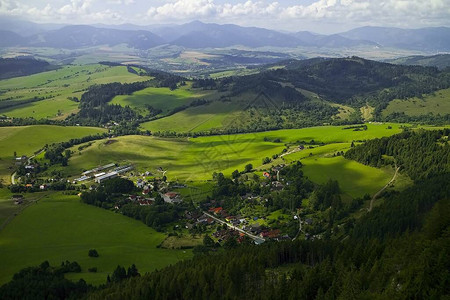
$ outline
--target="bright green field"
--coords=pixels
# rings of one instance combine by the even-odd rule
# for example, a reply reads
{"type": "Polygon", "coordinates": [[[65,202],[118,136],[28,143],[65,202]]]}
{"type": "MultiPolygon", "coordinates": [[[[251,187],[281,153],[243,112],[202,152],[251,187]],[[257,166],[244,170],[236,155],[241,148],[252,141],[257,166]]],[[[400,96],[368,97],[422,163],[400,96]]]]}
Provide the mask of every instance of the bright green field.
{"type": "Polygon", "coordinates": [[[330,179],[336,180],[339,182],[341,189],[352,197],[362,196],[367,193],[370,195],[374,194],[386,184],[388,183],[391,178],[391,174],[383,170],[367,166],[351,160],[348,160],[342,157],[313,157],[302,159],[304,173],[313,181],[319,183],[324,183],[330,179]]]}
{"type": "Polygon", "coordinates": [[[0,91],[5,91],[0,96],[0,101],[5,101],[6,99],[23,100],[31,99],[34,97],[44,97],[48,99],[0,110],[0,114],[18,118],[32,117],[39,119],[44,118],[59,119],[63,119],[71,113],[76,113],[78,109],[78,103],[67,99],[69,97],[76,97],[80,100],[83,91],[93,84],[102,84],[116,82],[129,83],[139,81],[148,80],[148,77],[142,77],[128,72],[126,66],[119,66],[111,67],[97,64],[80,66],[70,65],[57,70],[35,74],[28,76],[9,79],[0,81],[0,91]]]}
{"type": "Polygon", "coordinates": [[[215,101],[207,105],[192,107],[170,116],[141,124],[141,128],[155,132],[159,131],[192,132],[206,131],[211,129],[225,127],[230,122],[231,122],[236,115],[235,113],[238,109],[237,105],[229,103],[215,101]]]}
{"type": "Polygon", "coordinates": [[[190,89],[190,85],[187,85],[172,91],[168,88],[162,88],[150,87],[136,92],[131,95],[124,95],[116,96],[111,102],[111,104],[119,104],[122,106],[131,106],[142,114],[146,114],[145,106],[150,105],[155,108],[160,109],[166,114],[175,108],[185,105],[189,105],[193,100],[206,98],[212,93],[209,91],[190,89]]]}
{"type": "Polygon", "coordinates": [[[94,134],[106,132],[105,130],[100,128],[66,126],[68,127],[45,125],[38,125],[34,126],[10,127],[0,127],[0,178],[9,183],[11,172],[8,168],[9,166],[13,165],[14,153],[15,151],[18,156],[25,155],[29,156],[44,146],[44,145],[62,141],[67,141],[73,138],[77,138],[94,134]]]}
{"type": "Polygon", "coordinates": [[[25,267],[39,264],[45,260],[54,265],[58,265],[64,260],[76,261],[81,265],[83,273],[79,274],[72,274],[68,277],[73,279],[84,278],[88,283],[99,284],[104,283],[108,274],[112,273],[117,264],[128,267],[134,262],[139,270],[143,273],[172,264],[182,259],[191,257],[191,251],[159,249],[155,247],[164,240],[165,236],[157,232],[138,221],[100,208],[82,204],[76,196],[55,195],[48,197],[29,207],[13,220],[0,234],[0,284],[7,282],[14,273],[25,267]],[[100,255],[97,259],[88,257],[88,249],[96,249],[100,255]],[[95,267],[99,268],[97,273],[88,273],[86,268],[95,267]]]}
{"type": "MultiPolygon", "coordinates": [[[[348,143],[354,140],[360,140],[391,135],[400,132],[399,125],[390,124],[394,129],[386,129],[387,124],[379,125],[368,124],[368,131],[361,131],[343,130],[339,127],[330,126],[256,133],[191,138],[169,139],[141,136],[127,136],[115,138],[116,142],[106,145],[104,140],[98,141],[78,154],[74,154],[69,161],[69,166],[60,169],[68,175],[75,176],[79,175],[82,171],[105,163],[114,162],[122,164],[133,163],[139,171],[149,170],[154,173],[156,168],[162,167],[168,171],[166,175],[170,180],[200,180],[211,179],[212,172],[222,172],[229,175],[236,169],[242,170],[247,163],[252,163],[255,167],[261,165],[262,158],[276,154],[280,154],[284,147],[284,143],[293,143],[298,140],[309,141],[313,139],[317,142],[334,143],[344,142],[348,143]],[[281,139],[281,143],[272,142],[277,138],[281,139]],[[265,136],[270,141],[264,141],[265,136]]],[[[321,148],[313,151],[321,151],[325,148],[321,148]]],[[[77,152],[78,146],[72,149],[77,152]]],[[[344,148],[349,146],[344,144],[344,148]]]]}
{"type": "Polygon", "coordinates": [[[445,89],[437,91],[433,94],[427,95],[422,99],[417,98],[413,98],[406,100],[397,100],[391,101],[387,108],[382,112],[383,116],[386,116],[392,113],[397,112],[403,112],[407,115],[412,116],[424,115],[430,113],[443,115],[450,114],[450,89],[445,89]]]}

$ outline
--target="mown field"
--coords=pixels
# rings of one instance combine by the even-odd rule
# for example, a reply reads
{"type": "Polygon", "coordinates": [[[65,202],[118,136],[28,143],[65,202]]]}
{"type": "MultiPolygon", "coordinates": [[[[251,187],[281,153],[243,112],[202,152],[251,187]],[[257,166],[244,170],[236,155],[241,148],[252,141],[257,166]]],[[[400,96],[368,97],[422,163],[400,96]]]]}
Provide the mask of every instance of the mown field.
{"type": "Polygon", "coordinates": [[[432,94],[426,95],[421,99],[417,98],[417,97],[406,100],[401,100],[399,99],[391,101],[387,107],[382,113],[384,117],[395,112],[404,112],[406,115],[411,116],[425,115],[431,113],[436,115],[439,114],[441,115],[450,114],[450,89],[445,89],[443,90],[439,90],[432,94]]]}
{"type": "Polygon", "coordinates": [[[43,198],[39,202],[28,207],[0,232],[0,284],[9,281],[14,273],[25,267],[39,264],[47,259],[52,265],[59,265],[63,260],[76,261],[82,266],[82,273],[68,275],[72,279],[84,278],[88,283],[97,284],[105,283],[107,274],[111,274],[117,265],[128,266],[135,263],[139,270],[143,273],[175,263],[179,260],[191,257],[192,253],[188,250],[172,250],[155,248],[164,240],[165,235],[157,232],[140,222],[113,212],[81,203],[77,196],[67,196],[59,194],[54,194],[43,198]],[[92,258],[88,256],[89,249],[96,249],[99,254],[99,258],[92,258]],[[97,273],[88,273],[87,268],[98,267],[97,273]]]}
{"type": "Polygon", "coordinates": [[[6,182],[9,182],[12,171],[8,168],[14,164],[14,151],[18,156],[25,155],[30,156],[36,151],[40,149],[47,144],[64,141],[67,141],[71,139],[105,132],[105,130],[100,128],[86,127],[80,127],[66,126],[68,127],[45,125],[38,125],[34,126],[8,127],[0,127],[0,179],[2,179],[6,182]]]}
{"type": "Polygon", "coordinates": [[[78,103],[74,101],[69,100],[68,97],[76,97],[79,99],[85,90],[91,85],[115,82],[129,83],[139,81],[148,80],[150,77],[142,77],[128,72],[126,66],[117,66],[113,67],[96,64],[90,65],[69,65],[57,70],[35,74],[28,76],[9,79],[0,81],[0,114],[18,118],[32,117],[39,119],[47,118],[52,119],[63,119],[71,113],[76,113],[78,110],[78,103]],[[26,101],[34,98],[34,97],[46,99],[2,109],[3,106],[9,101],[26,101]]]}
{"type": "Polygon", "coordinates": [[[149,105],[157,109],[161,109],[163,115],[178,107],[185,105],[189,105],[193,100],[200,99],[206,99],[212,97],[217,97],[217,92],[214,96],[212,91],[192,89],[190,83],[172,91],[168,88],[161,88],[151,87],[135,92],[131,95],[121,95],[114,97],[110,104],[118,104],[122,106],[130,106],[145,116],[148,112],[145,106],[149,105]]]}

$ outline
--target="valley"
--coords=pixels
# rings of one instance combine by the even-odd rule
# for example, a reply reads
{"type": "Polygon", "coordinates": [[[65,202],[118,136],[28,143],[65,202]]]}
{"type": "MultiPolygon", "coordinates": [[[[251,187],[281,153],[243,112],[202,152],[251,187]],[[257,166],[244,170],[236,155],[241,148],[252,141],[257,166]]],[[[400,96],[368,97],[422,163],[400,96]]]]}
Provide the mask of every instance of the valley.
{"type": "Polygon", "coordinates": [[[0,21],[0,118],[0,299],[306,299],[441,298],[448,294],[448,255],[450,147],[450,93],[449,44],[442,37],[450,34],[446,26],[415,29],[365,26],[333,34],[317,34],[305,31],[292,32],[196,21],[155,26],[123,25],[71,25],[0,21]]]}

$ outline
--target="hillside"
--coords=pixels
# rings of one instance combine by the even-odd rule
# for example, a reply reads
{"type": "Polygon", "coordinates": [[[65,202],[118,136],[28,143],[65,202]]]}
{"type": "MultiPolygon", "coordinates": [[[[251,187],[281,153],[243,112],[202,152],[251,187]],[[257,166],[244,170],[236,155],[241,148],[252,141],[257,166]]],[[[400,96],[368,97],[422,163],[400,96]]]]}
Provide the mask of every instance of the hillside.
{"type": "Polygon", "coordinates": [[[450,54],[437,54],[439,55],[425,56],[411,56],[403,57],[387,61],[390,63],[405,65],[416,65],[425,66],[436,67],[440,69],[444,69],[450,66],[450,54]]]}
{"type": "Polygon", "coordinates": [[[32,59],[34,58],[8,58],[4,59],[0,58],[0,80],[5,79],[22,76],[25,76],[50,70],[56,68],[55,66],[51,66],[48,62],[32,59]]]}

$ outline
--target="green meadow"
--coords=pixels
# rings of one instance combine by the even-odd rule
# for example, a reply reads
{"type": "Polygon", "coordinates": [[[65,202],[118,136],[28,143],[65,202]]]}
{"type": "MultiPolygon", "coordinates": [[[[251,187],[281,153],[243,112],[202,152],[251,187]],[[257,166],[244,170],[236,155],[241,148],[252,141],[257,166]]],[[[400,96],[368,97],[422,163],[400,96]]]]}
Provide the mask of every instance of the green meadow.
{"type": "Polygon", "coordinates": [[[316,157],[312,156],[302,160],[304,173],[313,181],[321,184],[326,182],[330,179],[337,180],[343,192],[349,195],[353,198],[363,196],[366,194],[373,195],[385,185],[388,183],[391,178],[391,174],[381,169],[370,167],[351,160],[347,160],[341,156],[333,157],[316,157]]]}
{"type": "Polygon", "coordinates": [[[84,278],[88,283],[97,284],[105,283],[107,275],[112,273],[117,265],[128,266],[135,263],[141,273],[152,271],[192,256],[191,251],[187,250],[175,250],[161,249],[156,247],[165,239],[165,235],[154,230],[140,222],[113,212],[81,203],[77,196],[69,196],[58,194],[54,194],[44,198],[27,208],[0,232],[0,284],[9,281],[14,273],[25,267],[37,265],[47,259],[51,264],[57,265],[66,260],[78,262],[82,268],[82,273],[74,274],[69,274],[68,278],[75,279],[84,278]],[[88,256],[88,249],[96,249],[99,254],[99,258],[92,258],[88,256]],[[89,273],[87,269],[93,267],[97,267],[97,273],[89,273]]]}
{"type": "Polygon", "coordinates": [[[213,102],[203,106],[191,107],[187,109],[170,116],[141,124],[141,128],[155,132],[171,131],[180,132],[195,132],[206,131],[215,128],[222,128],[227,126],[231,122],[232,122],[237,115],[237,111],[239,110],[239,105],[217,101],[213,102]]]}
{"type": "Polygon", "coordinates": [[[305,150],[285,157],[293,160],[308,156],[310,152],[322,154],[345,150],[353,140],[362,140],[390,135],[400,132],[400,125],[386,124],[380,125],[368,124],[368,131],[343,130],[342,127],[335,127],[329,126],[255,133],[191,138],[164,138],[141,136],[128,136],[118,137],[108,142],[104,140],[96,141],[90,146],[80,152],[77,145],[72,150],[76,153],[70,158],[68,167],[58,167],[62,172],[69,176],[78,176],[82,171],[105,163],[114,162],[122,164],[132,164],[140,171],[148,170],[153,172],[160,166],[169,172],[165,175],[171,180],[209,180],[213,172],[222,172],[229,176],[235,169],[242,170],[246,164],[251,163],[256,167],[261,165],[263,158],[282,153],[287,144],[296,145],[297,141],[333,144],[305,150]],[[392,129],[387,129],[388,125],[392,126],[392,129]],[[276,142],[278,138],[282,142],[276,142]]]}
{"type": "Polygon", "coordinates": [[[142,77],[128,72],[126,66],[116,66],[112,67],[96,64],[79,66],[77,65],[68,65],[56,70],[45,72],[23,77],[19,77],[0,81],[0,105],[4,101],[17,101],[33,99],[35,97],[46,99],[35,102],[28,103],[7,108],[0,110],[0,114],[18,118],[33,117],[37,119],[47,118],[52,119],[63,119],[71,113],[76,113],[78,110],[78,103],[68,99],[68,97],[77,97],[79,100],[85,90],[92,85],[116,82],[129,83],[139,81],[148,80],[148,77],[142,77]]]}
{"type": "Polygon", "coordinates": [[[0,127],[0,179],[2,179],[6,182],[9,182],[12,171],[8,168],[14,164],[14,151],[18,156],[25,155],[30,156],[36,151],[40,149],[47,144],[64,141],[67,141],[73,138],[78,138],[94,134],[106,132],[102,128],[66,126],[68,127],[45,125],[36,125],[34,126],[8,127],[0,127]]]}
{"type": "Polygon", "coordinates": [[[425,95],[422,100],[416,97],[405,100],[396,99],[390,102],[386,109],[382,113],[384,117],[394,112],[403,112],[407,115],[412,116],[425,115],[431,113],[436,115],[439,114],[441,115],[450,114],[450,89],[445,89],[434,92],[436,93],[425,95]]]}
{"type": "Polygon", "coordinates": [[[111,102],[111,104],[118,104],[122,106],[130,106],[144,115],[147,114],[146,106],[149,105],[157,109],[161,109],[164,115],[165,114],[180,106],[189,105],[194,100],[208,98],[213,92],[200,90],[192,89],[188,83],[187,85],[171,91],[169,88],[161,88],[151,87],[135,92],[130,95],[120,95],[115,97],[111,102]]]}

